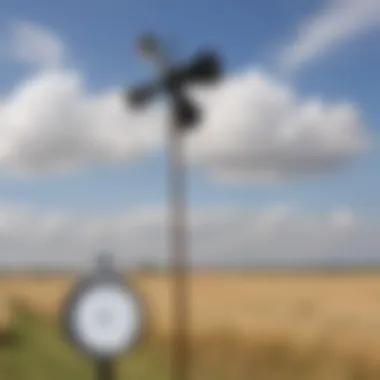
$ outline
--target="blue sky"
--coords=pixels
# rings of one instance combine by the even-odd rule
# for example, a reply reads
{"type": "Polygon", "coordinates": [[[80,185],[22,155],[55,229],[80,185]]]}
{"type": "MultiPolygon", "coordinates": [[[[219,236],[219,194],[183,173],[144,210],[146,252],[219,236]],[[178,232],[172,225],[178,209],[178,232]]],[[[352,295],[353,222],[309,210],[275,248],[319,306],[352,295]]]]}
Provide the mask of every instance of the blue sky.
{"type": "MultiPolygon", "coordinates": [[[[167,1],[157,2],[145,1],[129,1],[97,2],[97,6],[78,6],[78,2],[24,1],[7,1],[3,7],[2,20],[3,27],[15,20],[31,20],[52,29],[64,39],[68,45],[73,60],[84,72],[88,88],[101,89],[137,82],[153,75],[133,50],[136,37],[151,30],[167,37],[169,42],[185,57],[201,47],[210,45],[222,53],[227,71],[239,70],[252,65],[271,66],[274,50],[292,36],[298,23],[315,11],[322,2],[317,1],[285,3],[279,0],[263,1],[243,1],[238,3],[227,1],[193,1],[189,2],[167,1]]],[[[135,166],[114,167],[110,166],[94,170],[83,170],[79,173],[70,173],[62,180],[39,179],[35,181],[21,182],[3,177],[0,195],[7,200],[36,202],[43,207],[47,205],[60,207],[61,203],[69,207],[117,207],[138,202],[161,201],[165,195],[162,189],[164,160],[160,160],[135,166]],[[83,202],[83,193],[89,193],[90,200],[83,202]],[[158,192],[152,191],[150,183],[156,183],[158,192]],[[75,187],[81,195],[77,197],[75,187]],[[92,188],[90,192],[82,189],[92,188]]],[[[297,75],[294,81],[301,93],[323,96],[328,99],[348,99],[360,104],[371,127],[375,128],[378,119],[377,90],[373,85],[373,77],[368,72],[376,73],[380,57],[375,37],[371,36],[356,44],[351,43],[340,50],[297,75]]],[[[367,166],[359,171],[355,164],[354,172],[339,173],[340,181],[330,177],[311,182],[307,179],[274,189],[259,190],[245,184],[217,186],[196,173],[192,178],[195,201],[204,202],[209,198],[223,202],[295,200],[308,198],[307,193],[314,194],[315,202],[331,204],[331,199],[341,199],[340,193],[347,187],[358,186],[358,193],[342,195],[347,201],[355,202],[356,195],[365,196],[370,192],[377,169],[367,166]],[[357,183],[356,176],[360,176],[365,183],[357,183]],[[318,186],[318,194],[313,190],[318,186]]],[[[21,66],[1,79],[3,89],[14,85],[20,71],[27,68],[21,66]]]]}
{"type": "MultiPolygon", "coordinates": [[[[332,110],[338,102],[346,102],[360,119],[360,124],[345,118],[355,126],[347,144],[337,146],[337,151],[328,151],[330,161],[325,160],[323,149],[316,148],[315,158],[300,173],[296,157],[287,152],[282,161],[293,163],[282,174],[278,153],[254,155],[255,145],[245,147],[254,167],[262,161],[273,166],[274,174],[287,177],[276,184],[242,180],[217,181],[211,173],[216,170],[213,159],[220,158],[218,149],[210,156],[202,151],[201,169],[191,166],[189,173],[189,196],[194,209],[233,207],[244,208],[269,207],[274,204],[294,204],[305,213],[327,213],[340,207],[378,217],[380,184],[378,178],[379,153],[376,146],[379,115],[376,80],[380,59],[378,40],[380,33],[380,9],[372,0],[357,1],[351,0],[344,5],[338,0],[285,1],[279,0],[235,1],[115,0],[111,2],[70,1],[58,2],[43,0],[27,1],[3,0],[0,21],[2,33],[0,66],[1,70],[0,91],[5,108],[11,109],[12,98],[34,78],[41,78],[53,71],[58,87],[61,73],[80,76],[82,96],[89,98],[102,96],[151,77],[155,74],[134,52],[135,39],[144,32],[153,31],[163,36],[178,56],[184,58],[193,55],[199,48],[211,46],[221,52],[227,81],[233,82],[235,75],[249,75],[249,70],[262,70],[265,79],[292,92],[300,106],[317,97],[332,110]],[[33,35],[33,27],[49,36],[60,49],[56,50],[33,35]],[[363,133],[373,146],[357,155],[356,141],[363,133]],[[26,25],[18,41],[11,36],[19,30],[26,25]],[[338,17],[346,14],[344,22],[338,17]]],[[[31,207],[39,212],[110,213],[139,208],[164,206],[167,199],[165,156],[161,149],[143,147],[142,160],[119,159],[101,159],[95,154],[82,158],[91,165],[71,165],[70,170],[55,173],[54,152],[44,158],[52,161],[52,172],[29,170],[28,161],[35,159],[22,154],[5,156],[0,171],[0,199],[2,204],[31,207]],[[14,168],[18,165],[24,169],[23,175],[16,178],[14,168]]],[[[37,155],[49,144],[46,127],[39,129],[38,120],[52,120],[44,114],[21,128],[16,143],[21,140],[20,149],[27,145],[37,155]],[[31,144],[23,134],[32,133],[36,131],[31,144]]],[[[14,120],[14,114],[19,114],[28,106],[28,110],[44,98],[32,96],[30,106],[25,99],[22,109],[14,102],[11,117],[0,123],[0,131],[7,142],[14,120]]],[[[132,128],[156,128],[155,123],[136,123],[136,127],[127,126],[125,133],[134,133],[132,128]]],[[[328,131],[316,136],[330,148],[328,131]]],[[[343,128],[338,120],[336,125],[331,121],[331,128],[343,128]]],[[[75,135],[75,122],[70,128],[71,138],[75,135]]],[[[61,158],[68,161],[70,148],[61,158]]],[[[55,137],[54,144],[59,144],[60,132],[55,137]]],[[[233,130],[234,119],[231,111],[229,115],[233,130]]],[[[252,78],[253,87],[261,80],[252,78]]],[[[47,107],[55,107],[57,103],[47,103],[47,107]]],[[[103,123],[104,133],[110,124],[103,123]]],[[[249,129],[249,119],[243,128],[249,129]]],[[[324,127],[317,125],[316,133],[324,127]]],[[[71,104],[68,112],[75,112],[71,104]]],[[[253,143],[257,137],[249,135],[253,143]]],[[[61,129],[67,126],[62,122],[61,129]]]]}

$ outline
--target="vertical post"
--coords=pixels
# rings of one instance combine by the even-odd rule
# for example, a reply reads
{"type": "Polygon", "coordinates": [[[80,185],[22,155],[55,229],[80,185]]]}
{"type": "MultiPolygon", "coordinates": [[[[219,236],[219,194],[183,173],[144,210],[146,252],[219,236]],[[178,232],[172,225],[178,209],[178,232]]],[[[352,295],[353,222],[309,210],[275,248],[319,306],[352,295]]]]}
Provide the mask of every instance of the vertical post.
{"type": "Polygon", "coordinates": [[[169,173],[171,226],[172,242],[171,252],[172,256],[173,284],[173,315],[174,319],[173,323],[174,329],[172,350],[173,366],[173,380],[188,380],[190,375],[189,370],[190,365],[188,335],[189,331],[190,303],[187,272],[188,265],[187,261],[188,255],[187,249],[186,222],[186,195],[185,172],[184,141],[183,130],[173,122],[169,131],[169,173]]]}
{"type": "Polygon", "coordinates": [[[139,41],[138,45],[140,53],[157,67],[162,75],[158,82],[146,84],[136,88],[129,93],[129,102],[136,107],[142,107],[152,98],[159,93],[167,93],[174,102],[174,119],[169,128],[169,193],[171,248],[173,287],[173,324],[174,328],[173,335],[173,370],[174,380],[189,380],[190,374],[190,362],[189,327],[191,301],[189,291],[188,263],[186,217],[185,155],[184,148],[184,129],[190,127],[199,118],[199,113],[194,105],[186,99],[183,89],[184,85],[193,82],[208,82],[213,81],[219,77],[219,63],[215,53],[204,53],[189,65],[174,67],[170,65],[161,45],[154,35],[145,35],[139,41]]]}
{"type": "Polygon", "coordinates": [[[110,360],[102,359],[98,359],[96,363],[96,376],[97,380],[114,380],[115,378],[114,363],[110,360]]]}

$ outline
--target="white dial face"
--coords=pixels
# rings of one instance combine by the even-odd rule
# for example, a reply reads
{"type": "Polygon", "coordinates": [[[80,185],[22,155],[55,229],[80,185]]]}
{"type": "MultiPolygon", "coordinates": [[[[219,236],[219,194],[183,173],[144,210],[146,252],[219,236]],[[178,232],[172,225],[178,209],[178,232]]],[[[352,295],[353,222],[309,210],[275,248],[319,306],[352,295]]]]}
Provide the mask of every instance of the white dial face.
{"type": "Polygon", "coordinates": [[[135,337],[139,330],[141,321],[138,305],[133,295],[116,285],[99,285],[89,289],[79,298],[73,314],[72,321],[75,335],[85,347],[102,355],[116,355],[121,351],[130,347],[134,342],[135,337]]]}

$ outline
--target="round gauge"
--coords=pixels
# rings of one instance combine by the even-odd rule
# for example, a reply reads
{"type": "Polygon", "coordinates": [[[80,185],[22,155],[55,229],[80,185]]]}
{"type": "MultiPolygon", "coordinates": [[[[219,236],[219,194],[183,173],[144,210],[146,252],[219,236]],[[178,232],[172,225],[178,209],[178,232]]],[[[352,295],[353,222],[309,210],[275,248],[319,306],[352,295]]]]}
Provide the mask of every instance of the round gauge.
{"type": "Polygon", "coordinates": [[[68,307],[68,318],[66,322],[69,330],[70,337],[73,342],[82,349],[93,356],[102,357],[113,357],[132,347],[136,340],[140,332],[141,324],[141,317],[139,304],[136,298],[127,288],[116,282],[114,283],[94,283],[80,290],[71,301],[68,307]]]}

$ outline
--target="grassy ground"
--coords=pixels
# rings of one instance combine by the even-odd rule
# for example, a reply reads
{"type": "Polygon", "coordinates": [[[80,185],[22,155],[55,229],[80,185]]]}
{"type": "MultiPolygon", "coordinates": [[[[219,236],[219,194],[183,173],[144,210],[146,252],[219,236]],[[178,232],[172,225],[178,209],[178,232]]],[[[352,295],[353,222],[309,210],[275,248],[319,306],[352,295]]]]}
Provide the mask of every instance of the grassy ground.
{"type": "MultiPolygon", "coordinates": [[[[94,379],[94,362],[80,355],[62,339],[56,324],[50,320],[36,316],[31,312],[25,309],[20,309],[17,313],[17,317],[13,328],[1,336],[0,343],[0,380],[68,380],[81,380],[94,379]]],[[[155,379],[160,380],[169,378],[169,372],[167,356],[155,348],[153,343],[145,342],[143,346],[139,347],[126,359],[121,360],[117,367],[119,379],[155,379]]]]}
{"type": "MultiPolygon", "coordinates": [[[[198,380],[246,380],[250,379],[273,380],[373,380],[380,378],[380,367],[376,363],[372,365],[359,356],[341,355],[320,344],[309,350],[296,350],[288,341],[276,339],[259,342],[245,342],[237,335],[223,331],[199,338],[193,342],[193,353],[192,378],[198,380]]],[[[81,356],[61,339],[56,323],[48,319],[38,317],[28,310],[21,308],[17,313],[13,329],[0,336],[0,380],[67,380],[87,380],[94,379],[94,367],[92,362],[81,356]]],[[[170,379],[169,343],[165,337],[148,336],[128,357],[122,358],[118,364],[118,379],[149,380],[159,380],[170,379]]]]}
{"type": "MultiPolygon", "coordinates": [[[[380,375],[380,277],[376,275],[370,276],[322,276],[306,277],[214,276],[209,275],[193,278],[193,333],[192,380],[380,380],[380,375]]],[[[0,332],[0,380],[59,380],[63,379],[78,380],[94,379],[93,363],[80,356],[61,339],[57,325],[57,311],[62,297],[70,286],[70,280],[53,278],[40,279],[24,278],[1,279],[0,285],[3,301],[4,321],[11,319],[11,324],[0,332]]],[[[166,277],[138,277],[136,284],[149,306],[152,330],[132,354],[118,362],[118,379],[149,380],[170,380],[169,330],[170,322],[170,283],[166,277]]]]}

